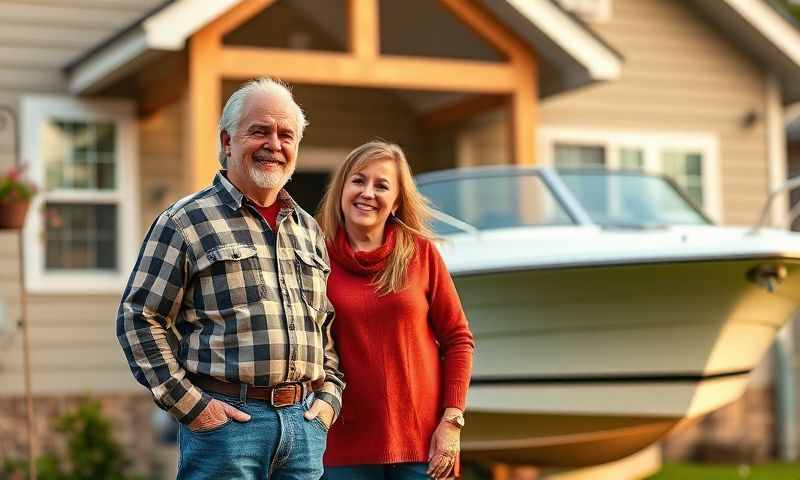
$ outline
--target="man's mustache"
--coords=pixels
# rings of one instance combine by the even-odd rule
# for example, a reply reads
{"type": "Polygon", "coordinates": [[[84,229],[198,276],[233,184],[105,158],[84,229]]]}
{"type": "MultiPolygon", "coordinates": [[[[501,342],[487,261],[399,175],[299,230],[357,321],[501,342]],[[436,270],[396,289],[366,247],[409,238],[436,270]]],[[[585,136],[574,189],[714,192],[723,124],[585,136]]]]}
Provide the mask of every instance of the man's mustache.
{"type": "Polygon", "coordinates": [[[260,162],[275,162],[285,164],[286,162],[285,158],[281,155],[269,154],[261,154],[257,153],[251,156],[253,159],[260,162]]]}

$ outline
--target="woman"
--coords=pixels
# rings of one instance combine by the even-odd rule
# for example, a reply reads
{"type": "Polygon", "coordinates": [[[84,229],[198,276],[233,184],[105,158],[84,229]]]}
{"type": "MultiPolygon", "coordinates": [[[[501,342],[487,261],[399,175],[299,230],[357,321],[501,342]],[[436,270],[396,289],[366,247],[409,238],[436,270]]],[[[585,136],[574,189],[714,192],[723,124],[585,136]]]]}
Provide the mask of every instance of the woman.
{"type": "Polygon", "coordinates": [[[464,406],[470,377],[474,342],[452,280],[435,246],[427,223],[430,215],[426,202],[416,189],[404,154],[398,145],[375,141],[354,149],[333,177],[324,197],[318,220],[327,237],[331,263],[327,294],[337,311],[332,331],[347,382],[341,416],[330,431],[325,459],[326,475],[331,480],[355,480],[444,478],[456,473],[464,406]]]}

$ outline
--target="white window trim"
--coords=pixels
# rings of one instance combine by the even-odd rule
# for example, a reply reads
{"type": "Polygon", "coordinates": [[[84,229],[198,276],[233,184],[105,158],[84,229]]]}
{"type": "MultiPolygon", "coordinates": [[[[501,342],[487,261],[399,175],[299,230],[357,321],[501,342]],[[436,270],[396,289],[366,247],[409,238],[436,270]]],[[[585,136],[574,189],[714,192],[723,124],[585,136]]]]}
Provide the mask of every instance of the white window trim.
{"type": "Polygon", "coordinates": [[[702,173],[703,209],[708,216],[717,223],[723,219],[720,163],[719,165],[719,139],[715,134],[700,133],[696,134],[669,132],[624,131],[598,129],[589,127],[556,127],[541,127],[538,132],[538,157],[543,165],[554,166],[554,147],[556,143],[566,143],[600,145],[606,147],[608,168],[615,168],[619,167],[618,148],[622,147],[641,148],[644,152],[645,171],[662,174],[658,152],[666,148],[687,149],[695,149],[703,153],[702,173]]]}
{"type": "MultiPolygon", "coordinates": [[[[138,251],[139,232],[138,189],[138,143],[136,133],[135,108],[132,102],[123,100],[85,101],[73,97],[57,96],[25,96],[21,101],[22,158],[28,165],[28,175],[42,189],[45,185],[45,166],[41,156],[41,135],[43,123],[48,119],[54,117],[79,121],[110,121],[115,123],[117,135],[117,156],[116,184],[119,188],[114,192],[98,192],[94,194],[99,201],[113,199],[118,204],[117,225],[117,259],[118,271],[113,273],[97,270],[79,270],[67,272],[49,272],[45,271],[44,228],[41,212],[45,198],[41,193],[34,197],[24,231],[26,249],[25,262],[26,289],[32,293],[71,294],[120,294],[124,288],[138,251]]],[[[54,191],[48,193],[48,198],[68,200],[75,193],[54,191]]],[[[81,201],[89,197],[81,193],[81,201]]]]}

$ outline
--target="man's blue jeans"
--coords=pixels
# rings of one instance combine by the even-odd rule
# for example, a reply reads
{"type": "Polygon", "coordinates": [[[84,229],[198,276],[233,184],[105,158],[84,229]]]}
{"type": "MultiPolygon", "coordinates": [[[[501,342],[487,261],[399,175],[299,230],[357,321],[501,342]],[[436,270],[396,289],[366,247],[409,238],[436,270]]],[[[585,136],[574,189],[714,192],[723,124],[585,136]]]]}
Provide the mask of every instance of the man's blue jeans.
{"type": "Polygon", "coordinates": [[[426,473],[428,465],[424,463],[402,463],[398,464],[378,465],[356,465],[344,467],[329,467],[325,469],[324,480],[430,480],[430,478],[426,473]]]}
{"type": "Polygon", "coordinates": [[[241,403],[238,398],[209,392],[214,398],[226,402],[252,416],[249,422],[241,423],[231,420],[222,426],[210,431],[194,432],[184,425],[179,425],[178,442],[180,453],[177,480],[223,480],[227,479],[256,480],[318,480],[323,472],[322,460],[327,438],[327,432],[320,419],[306,420],[304,414],[313,401],[313,393],[299,404],[276,409],[261,401],[248,400],[246,404],[241,403]]]}

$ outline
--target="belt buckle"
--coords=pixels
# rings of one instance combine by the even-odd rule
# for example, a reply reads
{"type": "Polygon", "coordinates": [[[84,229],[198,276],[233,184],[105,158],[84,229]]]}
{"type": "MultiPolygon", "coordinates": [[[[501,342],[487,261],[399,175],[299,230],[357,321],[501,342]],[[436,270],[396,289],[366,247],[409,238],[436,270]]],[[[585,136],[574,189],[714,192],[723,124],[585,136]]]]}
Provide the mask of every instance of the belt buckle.
{"type": "Polygon", "coordinates": [[[284,389],[288,387],[292,387],[293,392],[299,384],[295,383],[285,383],[283,384],[278,384],[273,387],[270,393],[270,404],[275,408],[280,408],[293,405],[297,402],[293,401],[282,403],[276,402],[275,397],[275,393],[280,389],[284,389]]]}

